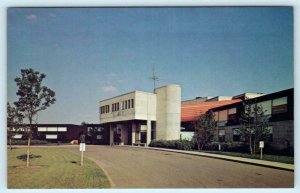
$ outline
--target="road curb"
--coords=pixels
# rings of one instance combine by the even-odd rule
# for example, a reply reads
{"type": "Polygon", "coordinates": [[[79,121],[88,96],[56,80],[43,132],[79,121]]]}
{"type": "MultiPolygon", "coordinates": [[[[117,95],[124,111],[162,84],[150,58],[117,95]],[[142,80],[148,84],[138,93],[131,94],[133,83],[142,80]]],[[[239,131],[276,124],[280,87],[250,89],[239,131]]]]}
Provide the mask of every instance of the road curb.
{"type": "Polygon", "coordinates": [[[217,159],[235,162],[240,163],[265,167],[282,170],[294,172],[294,166],[293,164],[289,164],[276,162],[261,160],[252,159],[246,158],[236,157],[224,155],[215,154],[209,153],[195,152],[180,150],[170,149],[162,148],[144,147],[138,146],[134,146],[125,145],[119,147],[128,147],[145,149],[152,150],[164,151],[169,152],[185,154],[190,155],[199,156],[217,159]]]}

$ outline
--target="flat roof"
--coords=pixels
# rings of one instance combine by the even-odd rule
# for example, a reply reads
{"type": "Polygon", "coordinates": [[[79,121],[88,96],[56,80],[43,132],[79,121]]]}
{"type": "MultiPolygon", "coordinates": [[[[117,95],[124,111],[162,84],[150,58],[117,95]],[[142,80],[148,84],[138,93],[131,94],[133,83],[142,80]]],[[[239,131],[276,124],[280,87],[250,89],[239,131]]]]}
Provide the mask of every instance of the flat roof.
{"type": "Polygon", "coordinates": [[[156,94],[149,92],[135,90],[127,93],[122,94],[109,98],[101,100],[98,102],[102,102],[116,98],[130,94],[138,92],[140,93],[144,93],[149,94],[156,95],[156,94]]]}

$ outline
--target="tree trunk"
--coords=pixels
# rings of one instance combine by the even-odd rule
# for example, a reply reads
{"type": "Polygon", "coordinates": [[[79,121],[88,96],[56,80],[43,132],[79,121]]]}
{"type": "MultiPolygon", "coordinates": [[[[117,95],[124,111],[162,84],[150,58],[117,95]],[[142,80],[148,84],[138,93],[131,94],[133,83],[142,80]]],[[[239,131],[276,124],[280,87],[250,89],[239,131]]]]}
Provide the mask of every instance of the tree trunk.
{"type": "Polygon", "coordinates": [[[30,162],[30,146],[31,138],[29,134],[28,136],[28,141],[27,154],[27,162],[26,166],[28,169],[30,162]]]}
{"type": "Polygon", "coordinates": [[[252,155],[253,154],[252,145],[252,137],[250,133],[249,143],[250,147],[250,154],[252,155]]]}
{"type": "Polygon", "coordinates": [[[253,152],[255,156],[256,150],[256,140],[254,138],[253,147],[253,152]]]}
{"type": "Polygon", "coordinates": [[[11,138],[9,139],[10,151],[12,151],[12,139],[11,138]]]}

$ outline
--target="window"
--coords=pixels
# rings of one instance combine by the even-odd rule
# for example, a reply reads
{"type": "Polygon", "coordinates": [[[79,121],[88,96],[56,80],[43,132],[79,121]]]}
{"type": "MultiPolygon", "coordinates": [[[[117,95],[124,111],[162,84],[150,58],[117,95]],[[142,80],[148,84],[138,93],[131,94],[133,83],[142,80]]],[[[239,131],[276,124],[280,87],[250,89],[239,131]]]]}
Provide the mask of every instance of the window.
{"type": "Polygon", "coordinates": [[[227,117],[228,113],[227,115],[227,110],[222,110],[224,111],[219,111],[219,121],[227,121],[227,117]]]}
{"type": "Polygon", "coordinates": [[[218,121],[218,117],[219,113],[218,112],[214,112],[214,120],[217,121],[218,121]]]}
{"type": "Polygon", "coordinates": [[[227,119],[233,121],[237,120],[236,119],[236,108],[232,108],[228,110],[228,115],[227,119]]]}
{"type": "Polygon", "coordinates": [[[22,139],[22,134],[17,134],[13,136],[13,139],[22,139]]]}
{"type": "Polygon", "coordinates": [[[134,99],[131,99],[131,107],[134,108],[134,99]]]}
{"type": "Polygon", "coordinates": [[[130,100],[128,100],[128,108],[131,108],[130,100]]]}
{"type": "Polygon", "coordinates": [[[272,114],[277,114],[286,113],[287,111],[287,97],[280,97],[282,98],[278,98],[273,100],[272,109],[272,114]]]}
{"type": "Polygon", "coordinates": [[[114,105],[116,104],[112,104],[112,112],[114,112],[114,105]]]}
{"type": "Polygon", "coordinates": [[[224,142],[225,140],[225,131],[226,130],[223,129],[219,130],[219,134],[218,132],[219,136],[219,142],[224,142]]]}
{"type": "Polygon", "coordinates": [[[57,135],[46,135],[46,139],[57,139],[57,135]]]}
{"type": "Polygon", "coordinates": [[[127,99],[125,102],[125,109],[127,109],[127,99]]]}
{"type": "Polygon", "coordinates": [[[67,130],[67,128],[65,127],[58,127],[58,132],[66,132],[67,130]]]}
{"type": "Polygon", "coordinates": [[[265,101],[257,103],[257,105],[262,107],[265,112],[264,115],[270,115],[272,111],[272,107],[271,109],[272,105],[271,106],[272,102],[271,100],[267,100],[269,101],[265,101]]]}
{"type": "Polygon", "coordinates": [[[241,136],[241,132],[240,129],[234,128],[233,129],[233,141],[240,141],[241,136]]]}
{"type": "Polygon", "coordinates": [[[273,142],[273,127],[272,126],[268,126],[268,128],[267,128],[269,132],[268,139],[270,142],[273,142]]]}
{"type": "Polygon", "coordinates": [[[48,127],[47,130],[49,132],[57,132],[57,127],[48,127]]]}
{"type": "Polygon", "coordinates": [[[38,127],[38,132],[46,132],[47,130],[47,128],[45,127],[38,127]]]}

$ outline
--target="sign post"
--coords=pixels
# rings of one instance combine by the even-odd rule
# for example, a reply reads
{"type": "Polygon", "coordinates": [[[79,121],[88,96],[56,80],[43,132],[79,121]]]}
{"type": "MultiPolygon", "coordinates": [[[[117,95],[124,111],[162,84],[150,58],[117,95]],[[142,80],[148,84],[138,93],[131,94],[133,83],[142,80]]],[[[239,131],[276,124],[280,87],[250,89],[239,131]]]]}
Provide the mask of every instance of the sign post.
{"type": "Polygon", "coordinates": [[[259,147],[261,151],[261,154],[260,159],[262,160],[263,155],[264,141],[260,141],[259,143],[259,147]]]}
{"type": "Polygon", "coordinates": [[[80,149],[79,149],[81,152],[81,167],[83,164],[83,153],[85,150],[85,143],[80,143],[80,149]]]}

